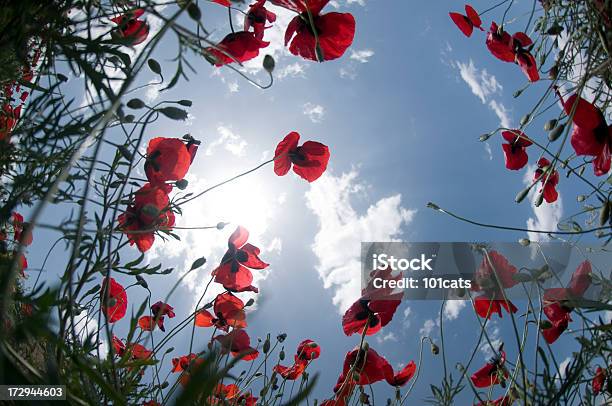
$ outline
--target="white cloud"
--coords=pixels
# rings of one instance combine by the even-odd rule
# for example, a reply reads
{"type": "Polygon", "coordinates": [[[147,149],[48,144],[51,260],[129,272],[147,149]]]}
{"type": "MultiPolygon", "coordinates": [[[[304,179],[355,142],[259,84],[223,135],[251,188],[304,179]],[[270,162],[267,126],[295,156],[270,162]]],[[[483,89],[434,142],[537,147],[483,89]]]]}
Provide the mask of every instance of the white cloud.
{"type": "MultiPolygon", "coordinates": [[[[511,123],[510,113],[503,103],[493,98],[502,95],[503,88],[494,75],[488,73],[486,69],[479,70],[476,66],[471,58],[466,64],[458,61],[455,62],[451,61],[449,65],[457,68],[463,81],[467,84],[474,95],[478,97],[481,102],[489,107],[496,115],[500,121],[500,127],[509,128],[511,123]]],[[[448,53],[452,52],[452,48],[448,43],[446,49],[440,52],[445,58],[448,53]]],[[[490,152],[490,148],[485,145],[489,158],[492,159],[490,152]]]]}
{"type": "Polygon", "coordinates": [[[148,84],[145,94],[145,101],[149,104],[150,104],[159,98],[160,91],[163,87],[161,83],[160,84],[158,79],[152,79],[148,84]]]}
{"type": "MultiPolygon", "coordinates": [[[[540,183],[533,187],[529,193],[529,198],[535,216],[527,219],[527,228],[537,230],[557,230],[557,223],[561,220],[563,213],[563,207],[561,194],[560,191],[557,201],[551,204],[544,202],[538,207],[534,206],[538,196],[538,192],[542,184],[540,183]]],[[[525,186],[531,185],[536,167],[533,165],[528,165],[527,170],[524,175],[523,182],[525,186]]],[[[546,234],[529,232],[527,237],[533,241],[545,241],[550,238],[546,234]]]]}
{"type": "Polygon", "coordinates": [[[397,336],[392,332],[390,332],[386,334],[382,334],[382,332],[380,332],[376,337],[379,344],[381,344],[388,341],[397,342],[398,340],[397,336]]]}
{"type": "Polygon", "coordinates": [[[491,358],[497,353],[502,342],[500,338],[500,329],[496,321],[490,321],[486,327],[487,331],[488,341],[486,340],[480,345],[480,350],[486,358],[491,358]]]}
{"type": "Polygon", "coordinates": [[[320,123],[323,119],[325,115],[325,108],[321,105],[308,102],[303,105],[303,114],[307,116],[313,123],[320,123]]]}
{"type": "Polygon", "coordinates": [[[488,105],[490,109],[494,112],[500,121],[500,126],[506,128],[511,128],[511,123],[509,111],[502,103],[495,100],[491,100],[488,105]]]}
{"type": "Polygon", "coordinates": [[[566,357],[559,365],[559,371],[555,376],[555,380],[560,381],[561,381],[566,378],[567,369],[572,360],[572,358],[570,357],[566,357]]]}
{"type": "Polygon", "coordinates": [[[401,234],[401,228],[411,222],[416,211],[401,207],[401,194],[385,197],[370,205],[364,214],[358,213],[353,205],[352,199],[358,194],[363,194],[367,186],[358,180],[358,173],[354,169],[339,176],[334,176],[328,172],[311,185],[310,189],[306,194],[307,205],[318,217],[319,227],[312,249],[318,260],[317,270],[324,283],[324,287],[335,291],[333,301],[341,313],[353,303],[360,295],[360,274],[361,270],[360,259],[360,242],[365,241],[396,241],[401,234]]]}
{"type": "Polygon", "coordinates": [[[489,97],[502,91],[502,87],[497,80],[494,75],[489,74],[485,69],[479,70],[475,67],[474,62],[470,59],[468,63],[464,63],[457,61],[456,64],[459,70],[461,78],[468,84],[473,94],[479,98],[484,105],[489,98],[489,97]]]}
{"type": "Polygon", "coordinates": [[[308,66],[299,62],[295,62],[284,66],[276,70],[275,78],[281,80],[287,77],[300,77],[305,78],[305,71],[308,66]]]}
{"type": "Polygon", "coordinates": [[[459,300],[448,300],[445,305],[443,313],[444,319],[451,321],[457,319],[462,309],[466,307],[467,301],[459,300]]]}
{"type": "Polygon", "coordinates": [[[361,63],[367,63],[372,56],[374,55],[374,51],[370,49],[364,49],[362,50],[352,50],[350,55],[350,59],[354,60],[361,63]]]}
{"type": "Polygon", "coordinates": [[[424,322],[424,323],[423,327],[419,330],[419,334],[422,336],[430,336],[433,330],[436,325],[436,323],[433,319],[429,319],[424,322]]]}
{"type": "Polygon", "coordinates": [[[235,133],[229,128],[223,125],[219,125],[217,129],[219,136],[216,140],[210,143],[205,152],[206,155],[212,155],[215,150],[218,146],[223,146],[224,149],[236,156],[244,156],[246,147],[248,144],[242,137],[235,133]]]}
{"type": "Polygon", "coordinates": [[[347,66],[339,68],[339,74],[341,78],[354,80],[357,76],[357,74],[356,69],[354,65],[349,64],[347,66]]]}
{"type": "Polygon", "coordinates": [[[237,81],[232,81],[228,83],[228,88],[230,92],[231,93],[235,93],[239,91],[239,85],[237,81]]]}

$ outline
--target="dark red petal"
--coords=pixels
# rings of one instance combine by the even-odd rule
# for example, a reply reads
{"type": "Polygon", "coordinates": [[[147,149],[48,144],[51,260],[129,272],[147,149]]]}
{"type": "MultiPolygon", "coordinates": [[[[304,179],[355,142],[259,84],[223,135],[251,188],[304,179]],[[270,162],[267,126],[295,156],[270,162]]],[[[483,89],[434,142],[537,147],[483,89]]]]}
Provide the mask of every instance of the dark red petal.
{"type": "Polygon", "coordinates": [[[480,16],[472,6],[466,3],[465,8],[467,18],[471,21],[472,25],[478,28],[483,29],[481,28],[482,22],[480,16]]]}
{"type": "Polygon", "coordinates": [[[326,170],[330,156],[330,153],[328,147],[320,143],[307,140],[301,148],[301,151],[304,155],[304,160],[298,163],[294,160],[294,164],[293,169],[295,173],[309,182],[312,182],[319,178],[326,170]]]}
{"type": "Polygon", "coordinates": [[[497,313],[502,318],[501,308],[500,304],[498,300],[493,300],[484,295],[480,295],[474,299],[474,308],[477,314],[481,317],[490,319],[493,314],[497,313]]]}
{"type": "Polygon", "coordinates": [[[532,44],[532,40],[529,36],[522,32],[517,32],[512,36],[514,40],[515,40],[520,44],[522,48],[525,48],[532,44]]]}
{"type": "Polygon", "coordinates": [[[576,94],[572,94],[568,99],[562,102],[566,114],[570,115],[573,108],[574,110],[573,123],[578,126],[586,130],[593,130],[605,123],[605,119],[599,109],[595,106],[576,94]]]}
{"type": "Polygon", "coordinates": [[[414,361],[410,361],[403,369],[394,375],[392,381],[388,383],[394,386],[403,386],[411,380],[414,375],[416,371],[416,365],[414,361]]]}
{"type": "Polygon", "coordinates": [[[537,82],[540,78],[535,59],[530,53],[522,52],[516,55],[517,62],[523,72],[527,77],[530,82],[537,82]]]}
{"type": "Polygon", "coordinates": [[[610,142],[606,142],[604,146],[599,154],[598,154],[593,162],[594,174],[597,176],[601,176],[605,175],[610,171],[611,163],[611,149],[610,142]]]}
{"type": "Polygon", "coordinates": [[[461,31],[466,37],[470,37],[472,35],[474,26],[469,18],[459,13],[454,12],[450,12],[449,15],[455,24],[461,31]]]}
{"type": "Polygon", "coordinates": [[[519,170],[523,168],[527,164],[528,160],[528,156],[524,147],[515,147],[513,151],[512,145],[508,144],[502,144],[503,152],[504,150],[505,164],[506,168],[512,170],[519,170]]]}
{"type": "Polygon", "coordinates": [[[516,129],[511,130],[506,130],[502,132],[502,137],[511,144],[520,146],[525,147],[532,145],[532,142],[526,134],[520,130],[516,129]]]}
{"type": "Polygon", "coordinates": [[[256,269],[266,269],[269,265],[261,260],[258,256],[260,252],[259,248],[251,244],[247,243],[240,249],[248,255],[246,261],[242,261],[241,263],[249,268],[256,269]]]}
{"type": "Polygon", "coordinates": [[[226,289],[238,292],[250,288],[253,280],[252,272],[247,268],[241,265],[236,260],[222,265],[216,269],[215,278],[215,282],[223,285],[226,289]],[[235,267],[235,272],[231,269],[235,267]]]}
{"type": "Polygon", "coordinates": [[[291,160],[289,156],[289,153],[296,150],[299,141],[300,135],[296,132],[292,132],[287,134],[283,140],[277,145],[275,152],[274,171],[278,176],[282,176],[286,174],[291,167],[291,160]]]}
{"type": "Polygon", "coordinates": [[[490,30],[487,35],[486,44],[490,52],[497,58],[506,62],[515,62],[515,54],[512,45],[512,38],[506,31],[502,31],[501,35],[497,34],[498,27],[496,23],[492,22],[490,30]]]}

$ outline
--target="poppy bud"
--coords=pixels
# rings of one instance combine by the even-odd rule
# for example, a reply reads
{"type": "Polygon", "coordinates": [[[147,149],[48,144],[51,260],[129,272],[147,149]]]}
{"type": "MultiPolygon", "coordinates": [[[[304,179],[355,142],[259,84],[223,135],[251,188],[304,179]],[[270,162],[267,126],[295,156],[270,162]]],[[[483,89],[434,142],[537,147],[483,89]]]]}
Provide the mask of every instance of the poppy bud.
{"type": "Polygon", "coordinates": [[[260,391],[259,395],[263,398],[264,397],[265,397],[268,391],[268,386],[264,386],[260,391]]]}
{"type": "Polygon", "coordinates": [[[282,362],[285,358],[285,351],[283,350],[281,350],[279,354],[279,358],[282,362]]]}
{"type": "Polygon", "coordinates": [[[525,238],[522,238],[518,240],[519,244],[525,247],[529,246],[530,244],[530,240],[525,238]]]}
{"type": "Polygon", "coordinates": [[[266,355],[269,352],[270,348],[270,343],[269,336],[268,336],[265,341],[262,348],[263,351],[266,355]]]}
{"type": "Polygon", "coordinates": [[[165,353],[167,354],[174,351],[175,348],[173,347],[171,347],[167,349],[165,353]]]}
{"type": "Polygon", "coordinates": [[[539,193],[536,199],[535,204],[536,207],[539,207],[543,202],[544,196],[542,191],[541,193],[539,193]]]}
{"type": "Polygon", "coordinates": [[[530,114],[528,113],[521,118],[520,123],[521,126],[524,126],[529,122],[530,118],[530,114]]]}
{"type": "Polygon", "coordinates": [[[439,353],[439,348],[436,344],[432,343],[431,346],[431,351],[433,355],[438,355],[439,353]]]}
{"type": "Polygon", "coordinates": [[[440,207],[434,203],[432,202],[428,202],[426,206],[426,207],[436,210],[440,211],[440,207]]]}
{"type": "Polygon", "coordinates": [[[553,142],[557,140],[562,134],[564,129],[565,124],[561,124],[557,126],[549,133],[548,138],[551,142],[553,142]]]}
{"type": "Polygon", "coordinates": [[[159,75],[161,75],[161,67],[159,63],[159,62],[154,59],[150,58],[147,62],[150,69],[150,70],[159,75]]]}
{"type": "Polygon", "coordinates": [[[132,109],[140,109],[144,107],[146,105],[145,104],[141,99],[136,98],[129,100],[127,103],[127,107],[131,108],[132,109]]]}
{"type": "Polygon", "coordinates": [[[216,227],[218,230],[222,230],[228,223],[220,222],[216,225],[216,227]]]}
{"type": "Polygon", "coordinates": [[[183,179],[176,181],[175,185],[177,185],[175,186],[181,190],[185,190],[186,189],[188,185],[188,181],[186,179],[183,179]]]}
{"type": "Polygon", "coordinates": [[[578,195],[577,197],[577,201],[580,202],[581,202],[585,201],[586,197],[585,195],[578,195]]]}
{"type": "Polygon", "coordinates": [[[274,58],[270,55],[265,55],[263,62],[263,67],[267,72],[271,74],[273,71],[275,67],[275,62],[274,58]]]}
{"type": "Polygon", "coordinates": [[[600,211],[600,219],[599,217],[600,226],[604,226],[606,224],[610,217],[610,207],[611,205],[609,201],[605,201],[607,202],[604,202],[600,211]]]}
{"type": "Polygon", "coordinates": [[[545,131],[549,131],[556,127],[556,123],[557,125],[557,120],[555,119],[551,119],[545,123],[544,128],[545,131]]]}
{"type": "Polygon", "coordinates": [[[520,89],[516,90],[513,94],[513,97],[516,98],[518,98],[522,93],[525,89],[520,89]]]}
{"type": "Polygon", "coordinates": [[[187,8],[187,11],[189,15],[193,20],[197,21],[201,20],[202,16],[201,10],[200,9],[194,2],[190,2],[187,8]]]}
{"type": "Polygon", "coordinates": [[[278,342],[282,343],[287,337],[287,334],[285,333],[281,333],[283,334],[279,334],[277,337],[278,342]]]}
{"type": "Polygon", "coordinates": [[[144,278],[143,277],[139,275],[135,275],[137,282],[140,285],[146,289],[148,289],[148,285],[144,278]]]}
{"type": "Polygon", "coordinates": [[[254,303],[254,299],[252,298],[250,298],[247,302],[244,307],[248,307],[253,305],[254,303]]]}
{"type": "Polygon", "coordinates": [[[521,203],[525,198],[528,194],[531,188],[531,186],[524,189],[517,194],[515,198],[515,202],[517,203],[521,203]]]}
{"type": "Polygon", "coordinates": [[[492,135],[491,133],[486,133],[488,134],[484,134],[479,137],[479,141],[482,142],[484,142],[488,140],[492,135]]]}

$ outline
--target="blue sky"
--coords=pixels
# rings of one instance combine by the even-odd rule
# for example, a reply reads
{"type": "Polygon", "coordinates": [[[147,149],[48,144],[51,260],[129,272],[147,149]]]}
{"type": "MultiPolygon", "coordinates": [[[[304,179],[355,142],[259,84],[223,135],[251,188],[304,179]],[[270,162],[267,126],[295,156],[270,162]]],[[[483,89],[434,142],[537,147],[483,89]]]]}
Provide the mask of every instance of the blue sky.
{"type": "MultiPolygon", "coordinates": [[[[274,43],[262,53],[272,53],[277,61],[275,86],[265,91],[253,87],[229,69],[213,69],[204,59],[192,58],[198,73],[167,93],[143,92],[142,97],[149,101],[191,99],[190,118],[184,123],[163,119],[152,125],[146,137],[179,137],[188,132],[203,142],[189,175],[189,191],[196,191],[270,159],[276,145],[289,131],[298,131],[304,140],[317,140],[329,146],[332,153],[328,173],[311,185],[291,174],[279,179],[269,166],[225,188],[213,192],[186,206],[178,225],[212,225],[222,220],[246,226],[251,232],[250,242],[262,248],[262,258],[272,265],[257,276],[260,289],[255,310],[249,314],[249,334],[254,338],[287,331],[286,351],[289,355],[300,341],[309,337],[322,345],[322,356],[310,368],[322,373],[314,396],[321,399],[330,396],[345,354],[356,345],[356,337],[345,337],[341,329],[341,313],[358,296],[360,242],[395,240],[418,241],[516,241],[523,233],[501,232],[467,225],[424,207],[429,200],[470,218],[504,225],[550,229],[565,214],[575,211],[576,184],[562,180],[560,201],[536,210],[526,201],[518,206],[513,200],[533,168],[516,172],[505,170],[500,136],[493,136],[488,143],[480,143],[477,137],[501,125],[516,126],[545,88],[544,82],[528,88],[518,100],[511,95],[527,83],[517,66],[503,63],[491,56],[484,45],[485,34],[476,31],[471,39],[465,38],[452,23],[447,12],[463,10],[464,2],[418,2],[367,0],[338,0],[325,9],[352,12],[357,22],[355,40],[342,59],[317,65],[288,54],[280,40],[292,13],[272,7],[279,14],[278,25],[265,34],[274,43]]],[[[222,230],[179,231],[182,242],[157,240],[146,261],[176,268],[172,276],[149,278],[155,301],[163,299],[177,276],[186,271],[195,258],[207,256],[208,265],[189,275],[170,301],[180,318],[192,309],[235,226],[222,230]]],[[[420,336],[426,333],[439,340],[436,324],[440,303],[402,303],[391,325],[369,340],[372,346],[396,367],[418,357],[420,336]]],[[[478,324],[469,303],[446,309],[444,320],[450,347],[449,366],[465,359],[478,334],[478,324]]],[[[412,397],[417,402],[429,395],[429,383],[440,383],[441,358],[432,356],[426,347],[423,373],[412,397]]],[[[37,229],[29,255],[31,268],[38,268],[57,234],[37,229]]],[[[225,10],[218,5],[202,5],[206,27],[216,27],[212,38],[221,39],[228,29],[225,10]]],[[[155,56],[162,64],[167,81],[171,77],[174,42],[167,39],[155,56]]],[[[511,337],[508,319],[493,322],[489,333],[501,340],[511,337]]],[[[543,140],[542,123],[559,112],[554,106],[550,114],[532,125],[526,133],[543,140]]],[[[572,347],[572,339],[564,338],[555,344],[562,363],[572,347]]],[[[248,72],[265,82],[260,58],[245,65],[248,72]]],[[[145,295],[137,286],[127,292],[135,309],[145,295]]],[[[377,402],[391,395],[383,382],[376,385],[377,402]]],[[[66,208],[50,208],[45,223],[68,212],[66,208]]],[[[523,30],[525,22],[521,17],[507,26],[510,32],[523,30]]],[[[186,352],[187,335],[181,335],[171,345],[186,352]]],[[[205,344],[211,331],[198,330],[195,343],[205,344]]],[[[501,19],[502,9],[483,16],[485,23],[501,19]]],[[[46,268],[62,265],[62,253],[54,254],[46,268]]],[[[483,347],[474,365],[479,366],[491,355],[483,347]]],[[[475,9],[485,9],[490,2],[474,1],[475,9]]],[[[136,257],[136,249],[126,249],[123,258],[136,257]]],[[[125,331],[128,323],[117,323],[118,336],[125,331]]],[[[518,2],[516,15],[522,15],[523,2],[518,2]]],[[[155,79],[146,72],[141,83],[155,79]]],[[[55,275],[49,270],[48,283],[53,283],[55,275]]],[[[463,402],[473,399],[466,389],[463,402]]],[[[127,285],[133,281],[117,277],[127,285]]],[[[175,319],[165,321],[172,328],[175,319]]],[[[509,349],[510,359],[517,353],[509,349]]]]}

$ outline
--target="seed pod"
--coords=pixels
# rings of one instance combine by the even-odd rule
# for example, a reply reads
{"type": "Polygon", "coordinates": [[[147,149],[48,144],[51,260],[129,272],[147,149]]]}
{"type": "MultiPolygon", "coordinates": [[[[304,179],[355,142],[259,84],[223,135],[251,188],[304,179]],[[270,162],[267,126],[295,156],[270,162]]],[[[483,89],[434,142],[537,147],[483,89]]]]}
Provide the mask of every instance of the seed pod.
{"type": "Polygon", "coordinates": [[[529,122],[530,118],[530,114],[526,114],[521,118],[520,123],[521,126],[524,126],[529,122]]]}
{"type": "Polygon", "coordinates": [[[527,187],[518,193],[515,198],[515,202],[517,203],[521,203],[525,198],[528,194],[531,188],[532,187],[527,187]]]}
{"type": "Polygon", "coordinates": [[[263,62],[263,66],[266,71],[271,74],[273,71],[275,67],[275,62],[274,58],[270,55],[265,55],[263,62]]]}
{"type": "Polygon", "coordinates": [[[556,127],[556,123],[557,125],[557,120],[555,119],[551,119],[545,123],[544,128],[545,131],[549,131],[556,127]]]}
{"type": "Polygon", "coordinates": [[[565,126],[564,124],[561,124],[557,126],[549,133],[548,138],[551,142],[553,142],[557,140],[562,134],[565,126]]]}
{"type": "Polygon", "coordinates": [[[581,202],[585,201],[586,197],[585,195],[578,195],[577,197],[577,201],[580,202],[581,202]]]}
{"type": "Polygon", "coordinates": [[[175,184],[177,188],[181,190],[185,190],[186,189],[188,185],[188,181],[186,179],[177,180],[175,184]]]}
{"type": "Polygon", "coordinates": [[[270,348],[270,341],[269,336],[268,336],[265,341],[262,348],[263,351],[266,355],[269,352],[270,348]]]}
{"type": "Polygon", "coordinates": [[[525,238],[522,238],[518,240],[519,244],[525,247],[529,246],[530,244],[530,240],[525,238]]]}

